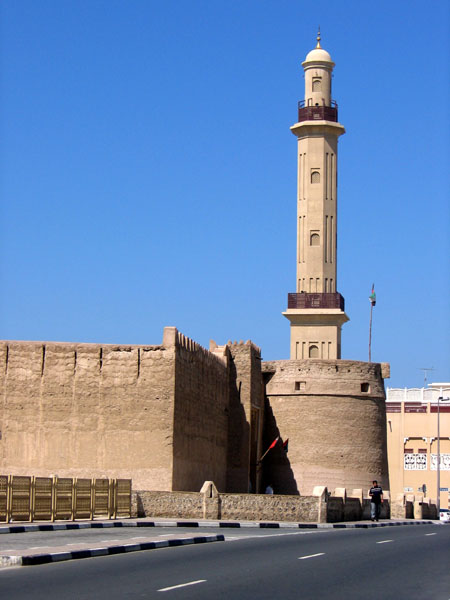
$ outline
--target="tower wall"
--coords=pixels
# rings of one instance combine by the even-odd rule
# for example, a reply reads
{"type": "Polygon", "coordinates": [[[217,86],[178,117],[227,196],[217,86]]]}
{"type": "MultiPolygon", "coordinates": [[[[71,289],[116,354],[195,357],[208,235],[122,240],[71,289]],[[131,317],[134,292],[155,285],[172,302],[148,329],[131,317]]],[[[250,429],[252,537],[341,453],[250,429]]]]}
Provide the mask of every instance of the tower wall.
{"type": "Polygon", "coordinates": [[[263,363],[263,373],[266,383],[266,442],[280,435],[283,440],[289,439],[289,451],[286,455],[279,445],[264,460],[264,478],[272,482],[276,493],[290,493],[311,494],[315,486],[324,485],[331,489],[345,487],[350,489],[367,488],[373,479],[380,481],[385,488],[389,489],[386,442],[385,392],[383,378],[389,376],[389,365],[343,360],[283,360],[263,363]]]}

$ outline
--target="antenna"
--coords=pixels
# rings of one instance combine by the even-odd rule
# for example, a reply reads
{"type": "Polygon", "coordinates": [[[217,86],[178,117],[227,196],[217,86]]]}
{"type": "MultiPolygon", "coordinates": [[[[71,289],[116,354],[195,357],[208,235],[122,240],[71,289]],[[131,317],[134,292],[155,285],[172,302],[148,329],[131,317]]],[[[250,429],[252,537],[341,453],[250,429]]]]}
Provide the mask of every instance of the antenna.
{"type": "Polygon", "coordinates": [[[424,373],[424,387],[426,387],[427,383],[427,373],[435,370],[434,367],[430,367],[428,368],[419,368],[420,371],[421,369],[424,373]]]}

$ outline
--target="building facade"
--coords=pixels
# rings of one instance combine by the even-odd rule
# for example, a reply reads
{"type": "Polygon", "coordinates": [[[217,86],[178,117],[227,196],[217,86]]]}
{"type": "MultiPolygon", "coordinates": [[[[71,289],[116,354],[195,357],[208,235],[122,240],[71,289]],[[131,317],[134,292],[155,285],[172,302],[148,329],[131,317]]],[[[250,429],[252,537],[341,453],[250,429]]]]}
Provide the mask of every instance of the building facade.
{"type": "MultiPolygon", "coordinates": [[[[438,397],[450,398],[450,383],[438,383],[426,388],[387,389],[386,409],[387,417],[387,435],[389,475],[392,494],[408,493],[417,495],[423,493],[430,498],[436,498],[437,494],[438,417],[438,397]]],[[[440,401],[439,405],[440,455],[440,507],[449,508],[450,470],[450,401],[440,401]]]]}

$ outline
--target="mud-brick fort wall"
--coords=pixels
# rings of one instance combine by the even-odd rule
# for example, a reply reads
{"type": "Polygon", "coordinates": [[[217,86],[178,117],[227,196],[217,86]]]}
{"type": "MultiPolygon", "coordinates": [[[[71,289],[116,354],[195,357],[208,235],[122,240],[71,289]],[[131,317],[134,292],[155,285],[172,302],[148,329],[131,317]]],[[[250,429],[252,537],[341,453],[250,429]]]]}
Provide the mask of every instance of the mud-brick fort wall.
{"type": "Polygon", "coordinates": [[[227,347],[230,354],[229,372],[230,390],[229,413],[227,490],[244,493],[260,490],[260,472],[256,470],[257,461],[262,453],[262,435],[264,420],[264,395],[263,382],[261,374],[261,350],[249,341],[236,343],[228,342],[227,347]]]}
{"type": "Polygon", "coordinates": [[[134,489],[199,491],[204,481],[213,480],[220,491],[241,491],[227,485],[238,485],[228,467],[229,455],[238,456],[242,491],[248,490],[250,454],[256,455],[260,438],[260,422],[250,436],[251,423],[246,422],[246,413],[251,418],[254,403],[262,410],[262,383],[259,350],[249,342],[222,346],[212,343],[210,352],[170,327],[165,327],[162,345],[142,346],[25,342],[0,342],[0,469],[3,473],[87,477],[132,477],[134,489]],[[239,425],[245,432],[237,431],[230,417],[240,411],[243,417],[239,425]],[[231,411],[231,389],[239,408],[231,411]]]}
{"type": "Polygon", "coordinates": [[[110,345],[22,342],[2,342],[0,349],[0,466],[3,473],[46,475],[52,474],[75,477],[130,477],[131,471],[136,485],[158,489],[171,489],[171,484],[175,349],[161,346],[114,346],[110,345]]]}
{"type": "Polygon", "coordinates": [[[199,492],[205,480],[214,481],[220,490],[226,490],[229,391],[228,368],[228,353],[225,347],[216,349],[214,353],[208,351],[196,343],[177,332],[175,328],[164,328],[164,346],[174,345],[176,349],[174,388],[175,394],[173,436],[173,490],[194,491],[199,492]]]}
{"type": "Polygon", "coordinates": [[[386,443],[386,426],[384,378],[389,377],[389,365],[343,360],[330,360],[310,359],[306,360],[286,360],[263,363],[263,373],[266,383],[266,442],[279,435],[285,440],[289,437],[289,451],[286,455],[278,445],[264,460],[265,477],[272,482],[276,493],[309,495],[319,483],[331,489],[344,486],[351,489],[368,488],[373,477],[382,483],[385,489],[389,489],[386,443]]]}

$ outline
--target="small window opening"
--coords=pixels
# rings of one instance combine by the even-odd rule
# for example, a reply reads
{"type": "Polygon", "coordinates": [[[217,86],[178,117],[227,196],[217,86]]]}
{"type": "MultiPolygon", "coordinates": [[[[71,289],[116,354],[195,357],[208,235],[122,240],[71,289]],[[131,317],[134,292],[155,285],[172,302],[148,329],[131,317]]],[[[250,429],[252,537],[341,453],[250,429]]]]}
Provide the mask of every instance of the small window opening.
{"type": "Polygon", "coordinates": [[[304,381],[296,381],[295,384],[295,391],[301,391],[306,389],[306,382],[304,381]]]}
{"type": "Polygon", "coordinates": [[[366,393],[370,392],[370,387],[369,383],[365,382],[363,383],[361,383],[361,392],[366,393]]]}
{"type": "Polygon", "coordinates": [[[320,235],[317,233],[311,233],[310,240],[310,245],[313,246],[319,246],[320,244],[320,235]]]}
{"type": "Polygon", "coordinates": [[[319,349],[317,345],[313,344],[314,345],[310,345],[309,350],[309,358],[319,358],[319,349]]]}

